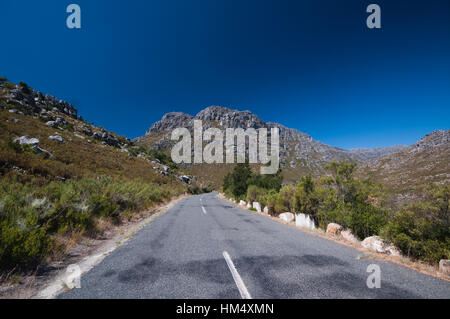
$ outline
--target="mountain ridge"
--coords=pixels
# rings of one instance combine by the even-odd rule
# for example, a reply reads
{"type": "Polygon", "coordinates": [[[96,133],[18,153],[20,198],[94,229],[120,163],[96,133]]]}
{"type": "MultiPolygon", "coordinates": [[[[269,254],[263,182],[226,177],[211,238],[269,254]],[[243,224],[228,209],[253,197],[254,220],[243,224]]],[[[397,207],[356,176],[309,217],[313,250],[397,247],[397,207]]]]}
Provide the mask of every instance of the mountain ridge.
{"type": "MultiPolygon", "coordinates": [[[[235,110],[226,107],[216,106],[210,106],[198,112],[195,116],[182,112],[171,112],[164,114],[161,120],[154,123],[146,132],[144,137],[181,127],[185,127],[192,128],[193,124],[193,120],[200,120],[208,122],[218,122],[219,126],[223,127],[240,128],[254,128],[256,129],[265,127],[269,128],[277,126],[280,130],[280,135],[289,140],[293,138],[301,139],[304,141],[309,141],[317,147],[323,147],[331,149],[337,152],[343,152],[352,159],[358,161],[363,161],[385,155],[399,150],[407,146],[404,145],[396,145],[387,147],[367,148],[358,148],[349,150],[329,145],[320,141],[316,140],[311,136],[297,129],[289,128],[282,124],[273,122],[265,122],[256,115],[247,110],[243,111],[235,110]]],[[[142,137],[137,139],[141,141],[142,137]]]]}
{"type": "MultiPolygon", "coordinates": [[[[185,127],[193,131],[193,120],[203,120],[203,130],[213,127],[222,128],[267,128],[278,127],[280,131],[280,164],[286,184],[296,182],[303,176],[310,174],[314,177],[327,176],[326,164],[333,161],[353,162],[357,164],[357,172],[360,177],[371,177],[375,180],[393,188],[398,188],[399,193],[417,192],[416,188],[430,182],[450,182],[450,168],[446,162],[448,157],[450,163],[450,130],[437,130],[428,134],[418,141],[409,146],[403,145],[395,145],[387,147],[369,148],[360,148],[347,150],[329,145],[316,140],[311,136],[298,130],[290,128],[278,123],[264,121],[249,111],[241,111],[219,106],[211,106],[202,110],[195,115],[179,112],[171,112],[164,115],[161,120],[154,123],[142,138],[135,139],[138,144],[154,147],[159,150],[168,150],[175,142],[170,140],[171,130],[180,127],[185,127]],[[400,176],[407,175],[411,182],[400,176]],[[432,162],[428,158],[428,154],[432,154],[432,162]],[[396,161],[400,156],[402,161],[396,161]],[[420,174],[424,178],[417,178],[420,174]]],[[[219,165],[215,165],[211,168],[205,165],[187,165],[186,169],[201,179],[206,180],[216,187],[220,186],[221,179],[229,169],[219,165]]]]}

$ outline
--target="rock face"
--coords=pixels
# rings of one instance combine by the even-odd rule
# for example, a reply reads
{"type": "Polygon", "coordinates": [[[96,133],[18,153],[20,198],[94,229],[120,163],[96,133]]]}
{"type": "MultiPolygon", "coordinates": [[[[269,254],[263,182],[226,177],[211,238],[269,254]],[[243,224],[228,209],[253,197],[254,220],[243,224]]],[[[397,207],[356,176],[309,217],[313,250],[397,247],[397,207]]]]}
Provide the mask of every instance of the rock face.
{"type": "Polygon", "coordinates": [[[446,260],[442,259],[444,260],[440,260],[439,265],[439,271],[444,274],[449,275],[450,275],[450,260],[446,260]]]}
{"type": "MultiPolygon", "coordinates": [[[[376,160],[388,156],[393,156],[411,148],[400,145],[385,148],[345,150],[328,145],[315,140],[310,136],[297,130],[288,128],[280,124],[263,121],[256,115],[248,111],[240,111],[218,106],[212,106],[203,110],[194,116],[179,112],[174,112],[166,114],[147,131],[146,135],[135,140],[138,142],[158,150],[169,149],[174,143],[170,138],[174,128],[184,127],[193,132],[194,119],[203,121],[203,130],[213,127],[223,130],[227,128],[240,128],[244,129],[251,128],[257,129],[262,128],[267,128],[270,134],[270,128],[279,128],[280,142],[280,163],[285,173],[286,182],[297,181],[296,176],[303,176],[309,173],[317,177],[326,174],[326,164],[332,161],[342,161],[353,162],[363,165],[367,164],[369,168],[373,166],[371,163],[376,160]]],[[[443,143],[448,144],[448,131],[442,131],[426,138],[419,143],[418,149],[425,149],[428,145],[434,147],[443,143]]]]}
{"type": "Polygon", "coordinates": [[[314,220],[311,216],[305,214],[299,213],[301,214],[296,214],[296,226],[301,227],[307,228],[312,230],[316,228],[314,220]]]}
{"type": "Polygon", "coordinates": [[[419,141],[410,147],[410,151],[418,151],[437,146],[442,145],[448,144],[450,141],[450,130],[438,130],[436,131],[431,133],[427,135],[419,141]]]}
{"type": "Polygon", "coordinates": [[[293,214],[289,212],[285,212],[287,213],[283,213],[279,215],[279,218],[286,222],[286,223],[290,223],[290,222],[294,221],[294,214],[293,214]]]}
{"type": "Polygon", "coordinates": [[[153,133],[161,132],[170,130],[170,131],[176,128],[183,127],[187,127],[192,124],[193,117],[191,115],[179,112],[171,112],[173,113],[168,113],[164,115],[161,121],[157,122],[147,131],[146,135],[149,135],[153,133]]]}
{"type": "Polygon", "coordinates": [[[329,224],[328,224],[326,232],[331,235],[336,236],[340,235],[343,227],[340,225],[335,223],[331,223],[329,224]]]}
{"type": "Polygon", "coordinates": [[[57,99],[50,95],[46,95],[33,89],[25,84],[17,85],[4,81],[0,86],[0,95],[4,101],[8,104],[9,112],[27,115],[30,115],[43,121],[47,126],[63,130],[68,129],[72,130],[76,133],[83,134],[87,136],[93,137],[97,140],[102,141],[105,146],[122,147],[126,145],[132,145],[131,141],[127,139],[120,139],[113,133],[103,129],[94,132],[95,128],[90,124],[81,122],[81,117],[76,127],[73,127],[74,120],[78,118],[77,111],[73,105],[64,101],[57,99]]]}
{"type": "MultiPolygon", "coordinates": [[[[77,110],[70,104],[62,100],[58,100],[54,97],[48,94],[44,96],[43,93],[37,91],[26,85],[16,85],[8,83],[14,87],[8,90],[6,97],[6,102],[7,104],[16,106],[27,113],[40,113],[42,109],[63,113],[73,118],[77,118],[77,110]]],[[[7,82],[5,81],[0,84],[4,87],[7,82]]]]}
{"type": "Polygon", "coordinates": [[[375,251],[380,253],[389,254],[395,256],[399,256],[400,254],[399,250],[393,245],[391,244],[385,243],[380,237],[376,236],[372,236],[363,240],[361,243],[362,246],[370,250],[375,251]]]}

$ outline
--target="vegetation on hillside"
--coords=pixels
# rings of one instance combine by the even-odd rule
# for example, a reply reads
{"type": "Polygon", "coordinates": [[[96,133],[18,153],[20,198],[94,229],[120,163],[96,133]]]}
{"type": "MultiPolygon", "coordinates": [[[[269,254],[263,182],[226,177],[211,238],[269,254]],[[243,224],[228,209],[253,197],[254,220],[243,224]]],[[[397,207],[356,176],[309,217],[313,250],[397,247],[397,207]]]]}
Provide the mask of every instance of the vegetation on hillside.
{"type": "Polygon", "coordinates": [[[283,212],[303,213],[311,216],[321,228],[325,229],[330,222],[338,223],[361,239],[378,234],[383,238],[395,244],[406,256],[432,263],[436,263],[441,259],[448,259],[450,255],[450,219],[449,208],[450,188],[448,184],[431,186],[426,194],[426,198],[421,202],[412,203],[405,207],[395,208],[389,201],[389,194],[382,186],[373,182],[369,179],[358,179],[354,177],[355,165],[350,163],[339,162],[332,162],[327,167],[330,176],[314,180],[311,176],[304,176],[300,182],[294,185],[286,185],[280,188],[274,187],[265,187],[255,182],[261,179],[277,180],[277,177],[255,175],[246,164],[240,164],[229,174],[224,179],[223,189],[229,195],[237,199],[246,199],[250,202],[256,201],[269,208],[269,212],[275,216],[283,212]]]}
{"type": "Polygon", "coordinates": [[[64,244],[65,239],[84,236],[94,237],[106,230],[105,225],[117,224],[124,218],[130,218],[134,212],[140,211],[180,193],[181,189],[166,185],[160,185],[140,179],[129,179],[101,176],[97,178],[82,178],[65,181],[51,181],[42,186],[34,180],[25,183],[19,182],[17,178],[4,178],[0,180],[0,268],[7,268],[18,267],[27,268],[38,265],[59,254],[63,253],[66,248],[64,244]]]}
{"type": "Polygon", "coordinates": [[[196,192],[195,186],[190,187],[173,176],[164,176],[154,169],[155,164],[150,161],[158,159],[162,164],[175,168],[163,155],[157,154],[142,153],[125,138],[110,132],[119,142],[120,146],[112,146],[83,133],[80,127],[86,128],[94,132],[102,130],[79,118],[48,108],[46,112],[54,118],[63,118],[62,125],[47,125],[48,119],[42,117],[37,106],[33,109],[24,101],[20,103],[8,97],[10,90],[18,90],[23,95],[29,94],[33,90],[23,82],[18,86],[0,79],[0,114],[0,270],[27,270],[59,257],[85,237],[98,237],[113,225],[132,218],[137,213],[187,191],[196,192]],[[23,136],[38,139],[38,145],[19,144],[16,139],[23,136]],[[60,136],[62,141],[50,139],[50,136],[60,136]]]}

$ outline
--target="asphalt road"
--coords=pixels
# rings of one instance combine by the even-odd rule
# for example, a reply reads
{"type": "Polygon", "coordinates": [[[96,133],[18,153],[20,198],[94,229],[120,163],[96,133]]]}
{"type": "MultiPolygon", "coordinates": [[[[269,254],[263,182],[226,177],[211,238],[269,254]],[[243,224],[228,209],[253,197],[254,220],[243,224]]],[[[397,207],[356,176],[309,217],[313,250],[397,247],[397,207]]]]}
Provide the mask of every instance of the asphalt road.
{"type": "Polygon", "coordinates": [[[216,197],[214,193],[183,199],[173,208],[136,234],[132,239],[108,256],[81,279],[81,288],[61,294],[59,298],[206,298],[363,298],[450,298],[450,282],[422,274],[401,265],[361,258],[362,252],[326,239],[312,235],[242,209],[216,197]],[[381,272],[381,288],[368,289],[366,282],[369,275],[367,268],[370,264],[379,264],[381,272]]]}

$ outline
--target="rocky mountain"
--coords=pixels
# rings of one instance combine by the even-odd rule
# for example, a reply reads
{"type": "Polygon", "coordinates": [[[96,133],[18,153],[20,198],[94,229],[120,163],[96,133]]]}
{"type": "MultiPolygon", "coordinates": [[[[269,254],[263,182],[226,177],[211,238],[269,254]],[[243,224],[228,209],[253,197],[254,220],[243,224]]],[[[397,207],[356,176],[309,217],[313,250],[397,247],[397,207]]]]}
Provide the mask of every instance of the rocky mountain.
{"type": "Polygon", "coordinates": [[[360,164],[358,170],[360,175],[372,178],[386,185],[399,194],[399,201],[407,201],[415,198],[422,193],[424,187],[432,183],[446,184],[450,182],[450,130],[439,130],[427,135],[419,141],[408,147],[403,148],[396,152],[379,157],[370,162],[360,164]]]}
{"type": "MultiPolygon", "coordinates": [[[[170,140],[172,130],[179,127],[185,127],[193,131],[193,120],[202,120],[204,130],[214,126],[221,129],[230,128],[267,128],[278,127],[280,131],[280,161],[284,176],[286,182],[295,182],[307,173],[317,177],[326,175],[325,165],[332,161],[344,161],[358,163],[358,174],[363,177],[372,177],[379,181],[398,188],[402,192],[409,192],[411,187],[399,187],[399,184],[415,187],[429,181],[447,182],[450,174],[449,161],[449,131],[438,131],[426,136],[420,141],[411,146],[398,145],[384,148],[346,150],[325,144],[298,130],[289,128],[277,123],[265,122],[249,111],[240,111],[218,106],[211,106],[201,111],[195,116],[183,113],[175,112],[164,115],[162,119],[151,126],[144,136],[135,141],[140,145],[145,145],[161,150],[168,150],[174,142],[170,140]]],[[[221,178],[230,169],[229,165],[187,165],[185,168],[216,186],[220,185],[221,178]]]]}
{"type": "Polygon", "coordinates": [[[66,180],[74,177],[98,175],[125,175],[129,177],[139,177],[157,181],[161,178],[171,177],[177,183],[190,183],[192,178],[172,171],[167,164],[145,150],[137,146],[130,140],[113,132],[92,124],[79,117],[77,109],[71,104],[35,90],[22,82],[18,85],[10,82],[4,78],[0,78],[0,174],[19,173],[20,177],[42,175],[45,179],[56,180],[66,180]]]}

